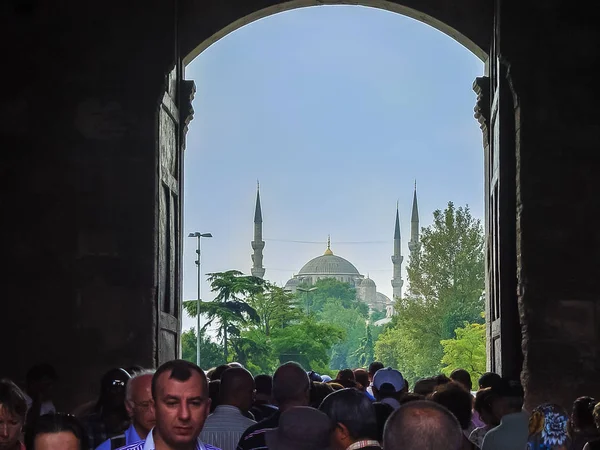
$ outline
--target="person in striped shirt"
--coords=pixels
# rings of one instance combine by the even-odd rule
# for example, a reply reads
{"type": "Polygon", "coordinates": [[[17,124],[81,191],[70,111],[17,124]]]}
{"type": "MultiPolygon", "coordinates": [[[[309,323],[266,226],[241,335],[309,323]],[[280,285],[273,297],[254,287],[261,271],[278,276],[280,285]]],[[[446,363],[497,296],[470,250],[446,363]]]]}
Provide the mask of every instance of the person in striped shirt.
{"type": "Polygon", "coordinates": [[[159,367],[152,379],[151,389],[155,407],[156,423],[155,427],[151,430],[146,439],[134,444],[123,447],[119,450],[221,450],[198,440],[209,412],[211,401],[208,394],[208,382],[205,374],[198,366],[190,362],[182,360],[173,360],[165,363],[159,367]]]}

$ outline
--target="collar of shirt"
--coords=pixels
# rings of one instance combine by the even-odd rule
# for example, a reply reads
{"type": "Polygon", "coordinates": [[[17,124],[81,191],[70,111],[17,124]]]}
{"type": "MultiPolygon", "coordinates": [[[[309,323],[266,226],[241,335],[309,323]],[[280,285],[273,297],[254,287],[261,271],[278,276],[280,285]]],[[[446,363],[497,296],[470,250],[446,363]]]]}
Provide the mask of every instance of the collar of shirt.
{"type": "Polygon", "coordinates": [[[220,405],[215,408],[215,410],[212,414],[218,414],[237,415],[245,417],[242,413],[240,409],[234,406],[230,405],[220,405]]]}
{"type": "Polygon", "coordinates": [[[347,448],[346,450],[353,450],[368,447],[378,447],[382,448],[379,442],[375,440],[362,440],[356,442],[348,447],[347,448]]]}
{"type": "Polygon", "coordinates": [[[134,444],[143,440],[139,435],[133,424],[131,424],[129,428],[125,431],[126,445],[134,444]]]}
{"type": "MultiPolygon", "coordinates": [[[[149,433],[144,444],[143,449],[144,450],[156,450],[153,438],[153,435],[154,427],[149,433]]],[[[203,443],[198,439],[197,438],[196,449],[197,450],[207,450],[203,443]]]]}

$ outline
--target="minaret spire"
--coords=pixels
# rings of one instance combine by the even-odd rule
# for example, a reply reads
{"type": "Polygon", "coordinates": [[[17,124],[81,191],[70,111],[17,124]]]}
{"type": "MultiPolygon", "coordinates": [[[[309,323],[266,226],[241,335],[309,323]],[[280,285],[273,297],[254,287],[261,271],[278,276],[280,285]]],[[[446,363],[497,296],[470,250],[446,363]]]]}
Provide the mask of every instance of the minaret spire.
{"type": "Polygon", "coordinates": [[[257,190],[255,210],[254,221],[254,239],[251,244],[254,251],[252,255],[253,266],[251,270],[251,274],[259,278],[264,278],[265,270],[263,266],[263,251],[265,244],[262,238],[262,214],[260,198],[260,185],[257,179],[257,190]]]}
{"type": "Polygon", "coordinates": [[[411,253],[417,252],[420,248],[419,231],[419,218],[417,196],[417,184],[415,179],[414,193],[413,198],[411,221],[411,238],[408,244],[409,249],[411,253]]]}
{"type": "Polygon", "coordinates": [[[391,258],[393,265],[393,277],[391,281],[393,289],[393,296],[394,300],[402,298],[402,288],[403,284],[402,275],[402,267],[403,257],[401,253],[401,236],[399,214],[399,207],[397,202],[394,238],[394,253],[391,258]]]}

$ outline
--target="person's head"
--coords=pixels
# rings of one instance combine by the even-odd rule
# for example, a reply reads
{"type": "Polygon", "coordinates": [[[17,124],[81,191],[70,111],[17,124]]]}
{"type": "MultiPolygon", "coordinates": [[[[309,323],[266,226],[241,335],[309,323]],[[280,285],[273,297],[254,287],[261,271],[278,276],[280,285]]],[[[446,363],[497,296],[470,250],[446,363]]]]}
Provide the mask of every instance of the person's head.
{"type": "Polygon", "coordinates": [[[317,382],[312,384],[310,391],[310,401],[309,405],[314,408],[318,409],[324,399],[330,394],[334,392],[334,390],[331,386],[326,383],[322,383],[317,382]]]}
{"type": "Polygon", "coordinates": [[[255,400],[261,402],[266,403],[270,403],[272,398],[272,391],[273,379],[270,375],[262,374],[263,375],[258,375],[254,378],[256,393],[255,400]]]}
{"type": "Polygon", "coordinates": [[[231,367],[227,364],[223,364],[215,368],[210,377],[210,381],[220,380],[221,377],[224,372],[230,368],[231,367]]]}
{"type": "Polygon", "coordinates": [[[429,378],[424,378],[417,381],[414,386],[413,391],[416,394],[422,395],[422,396],[426,397],[433,393],[437,385],[436,380],[432,377],[427,377],[429,378]]]}
{"type": "Polygon", "coordinates": [[[23,427],[27,411],[27,404],[23,392],[11,381],[3,378],[0,382],[0,450],[4,450],[13,449],[18,441],[23,427]]]}
{"type": "Polygon", "coordinates": [[[129,373],[122,368],[113,368],[106,372],[101,378],[100,395],[98,403],[98,407],[103,409],[104,412],[109,412],[113,410],[119,410],[124,409],[124,405],[126,394],[126,387],[127,383],[131,377],[129,373]]]}
{"type": "Polygon", "coordinates": [[[344,450],[357,441],[365,439],[377,440],[377,420],[372,403],[363,393],[356,389],[344,389],[335,392],[327,396],[320,405],[319,410],[326,414],[329,418],[331,422],[331,450],[344,450]]]}
{"type": "Polygon", "coordinates": [[[364,369],[360,369],[360,368],[354,370],[354,374],[355,380],[357,384],[357,388],[363,391],[365,391],[368,386],[369,386],[370,382],[368,372],[364,369]]]}
{"type": "Polygon", "coordinates": [[[219,404],[220,398],[220,385],[221,381],[219,380],[209,381],[209,387],[208,385],[209,393],[209,397],[211,400],[210,413],[214,412],[214,411],[219,404]]]}
{"type": "Polygon", "coordinates": [[[400,405],[414,401],[421,400],[425,400],[425,397],[422,395],[414,393],[408,393],[404,395],[403,395],[401,399],[399,401],[400,405]]]}
{"type": "Polygon", "coordinates": [[[355,381],[355,379],[354,372],[350,369],[343,369],[338,372],[336,379],[338,381],[348,380],[355,381]]]}
{"type": "Polygon", "coordinates": [[[455,382],[451,382],[439,387],[431,396],[431,400],[446,407],[458,420],[463,430],[466,430],[471,425],[472,409],[473,404],[471,394],[465,390],[463,386],[455,382]]]}
{"type": "Polygon", "coordinates": [[[88,450],[87,437],[82,426],[74,416],[65,414],[58,413],[40,416],[36,421],[32,436],[32,450],[88,450]]]}
{"type": "Polygon", "coordinates": [[[469,372],[464,369],[455,369],[450,375],[450,379],[455,382],[460,384],[462,386],[468,391],[472,391],[473,386],[472,385],[472,381],[469,372]]]}
{"type": "Polygon", "coordinates": [[[299,364],[294,362],[288,362],[281,365],[275,372],[273,378],[273,400],[282,412],[286,409],[293,406],[307,406],[309,403],[310,382],[307,374],[299,364]]]}
{"type": "Polygon", "coordinates": [[[568,434],[567,427],[569,417],[566,411],[560,406],[553,404],[544,404],[537,407],[533,410],[529,420],[529,436],[527,446],[527,450],[566,450],[571,448],[571,440],[568,434]]]}
{"type": "Polygon", "coordinates": [[[288,409],[281,414],[278,427],[274,429],[267,431],[265,437],[268,450],[328,450],[330,441],[330,421],[327,415],[316,409],[305,406],[296,406],[288,409]]]}
{"type": "Polygon", "coordinates": [[[492,407],[494,395],[490,388],[486,388],[478,391],[475,397],[474,407],[475,411],[479,414],[480,418],[486,425],[493,426],[497,426],[500,422],[498,418],[494,415],[492,407]]]}
{"type": "Polygon", "coordinates": [[[502,378],[499,374],[491,372],[485,372],[478,380],[479,389],[482,389],[489,388],[493,387],[496,383],[501,382],[502,378]]]}
{"type": "Polygon", "coordinates": [[[138,433],[141,433],[140,437],[145,437],[154,426],[155,424],[155,417],[154,402],[151,388],[154,371],[146,371],[142,370],[135,373],[128,382],[126,388],[126,398],[125,405],[130,418],[138,433]]]}
{"type": "Polygon", "coordinates": [[[377,361],[370,363],[368,370],[369,379],[371,382],[374,376],[377,371],[384,368],[384,367],[383,363],[377,361]]]}
{"type": "Polygon", "coordinates": [[[245,368],[231,368],[223,372],[220,382],[220,404],[234,406],[238,408],[245,414],[251,407],[254,400],[254,379],[251,373],[245,368]]]}
{"type": "Polygon", "coordinates": [[[442,405],[429,401],[424,400],[407,403],[392,413],[387,422],[384,430],[383,447],[387,450],[414,450],[433,449],[456,450],[460,449],[463,441],[463,433],[456,417],[442,405]]]}
{"type": "Polygon", "coordinates": [[[54,384],[58,378],[56,371],[52,365],[44,363],[45,364],[39,364],[34,366],[29,369],[26,375],[26,390],[32,399],[38,398],[42,401],[47,401],[51,399],[52,395],[52,391],[54,384]]]}
{"type": "Polygon", "coordinates": [[[375,398],[379,401],[386,398],[393,398],[400,400],[401,397],[405,388],[405,381],[401,373],[397,370],[388,367],[383,369],[378,370],[373,379],[373,391],[375,398]]]}
{"type": "Polygon", "coordinates": [[[492,406],[492,411],[495,417],[500,421],[503,417],[508,414],[520,412],[522,410],[524,399],[524,392],[522,386],[518,381],[505,378],[501,378],[501,380],[494,382],[491,388],[490,388],[494,395],[491,402],[492,406]]]}
{"type": "Polygon", "coordinates": [[[375,413],[377,424],[377,441],[382,442],[383,440],[384,428],[389,416],[393,413],[394,409],[392,406],[386,403],[378,402],[372,402],[375,413]]]}
{"type": "Polygon", "coordinates": [[[228,363],[228,366],[232,368],[244,368],[244,367],[241,363],[237,362],[230,362],[232,363],[228,363]]]}
{"type": "Polygon", "coordinates": [[[588,396],[584,396],[576,399],[573,404],[571,416],[571,424],[574,431],[596,429],[593,415],[594,406],[598,403],[594,398],[588,396]]]}
{"type": "Polygon", "coordinates": [[[155,403],[156,425],[154,432],[154,441],[159,440],[174,448],[189,445],[196,441],[203,427],[210,410],[211,401],[208,392],[208,382],[204,372],[196,365],[190,362],[182,360],[172,360],[161,365],[157,370],[152,379],[152,395],[155,403]]]}
{"type": "Polygon", "coordinates": [[[435,381],[435,388],[434,390],[438,388],[440,386],[451,382],[452,381],[450,378],[443,374],[440,374],[433,377],[433,378],[435,381]]]}

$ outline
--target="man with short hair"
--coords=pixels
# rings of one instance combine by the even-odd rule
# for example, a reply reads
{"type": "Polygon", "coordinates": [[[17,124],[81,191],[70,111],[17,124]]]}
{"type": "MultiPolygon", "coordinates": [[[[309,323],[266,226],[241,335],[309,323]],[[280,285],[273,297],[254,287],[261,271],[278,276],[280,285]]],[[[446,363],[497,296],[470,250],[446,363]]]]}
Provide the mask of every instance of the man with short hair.
{"type": "Polygon", "coordinates": [[[277,412],[277,407],[272,404],[272,388],[273,380],[270,375],[262,374],[264,375],[257,375],[254,379],[256,392],[253,406],[250,411],[254,416],[256,421],[261,421],[271,416],[277,412]]]}
{"type": "Polygon", "coordinates": [[[368,372],[369,385],[366,390],[367,392],[373,396],[374,396],[372,388],[373,382],[372,384],[373,378],[374,376],[377,371],[383,368],[384,368],[384,366],[381,362],[375,361],[369,365],[368,372]]]}
{"type": "Polygon", "coordinates": [[[122,447],[123,450],[219,450],[215,447],[203,443],[198,439],[210,410],[210,399],[208,393],[208,382],[204,371],[194,364],[183,360],[173,360],[165,363],[158,368],[152,379],[151,387],[156,419],[156,424],[146,438],[138,443],[122,447]]]}
{"type": "Polygon", "coordinates": [[[443,406],[430,401],[422,400],[417,400],[405,404],[391,414],[385,426],[384,432],[383,449],[388,450],[460,450],[462,443],[462,431],[459,423],[455,416],[443,406]]]}
{"type": "Polygon", "coordinates": [[[133,374],[126,386],[126,393],[125,406],[131,419],[131,424],[124,434],[115,436],[103,442],[96,450],[113,450],[128,445],[134,444],[146,439],[148,434],[155,424],[155,418],[154,403],[151,390],[152,378],[155,371],[142,371],[133,374]]]}
{"type": "Polygon", "coordinates": [[[373,393],[378,402],[387,403],[395,409],[400,408],[400,401],[404,394],[406,383],[401,373],[397,370],[388,367],[383,369],[378,370],[373,378],[373,393]]]}
{"type": "Polygon", "coordinates": [[[220,400],[219,404],[205,422],[200,438],[205,442],[225,450],[235,450],[240,438],[245,430],[257,423],[245,416],[252,405],[254,394],[254,380],[251,374],[245,368],[230,368],[221,375],[219,396],[220,400]]]}
{"type": "Polygon", "coordinates": [[[472,390],[472,381],[469,372],[464,369],[454,369],[450,375],[450,379],[455,382],[460,384],[463,388],[469,392],[473,391],[472,390]]]}
{"type": "Polygon", "coordinates": [[[319,410],[325,413],[331,422],[331,450],[364,449],[377,450],[381,448],[378,438],[378,428],[376,412],[372,401],[361,392],[352,388],[347,388],[335,392],[327,396],[320,405],[319,410]]]}
{"type": "Polygon", "coordinates": [[[301,406],[308,406],[310,399],[310,381],[308,376],[304,369],[297,363],[291,361],[280,366],[276,371],[273,377],[273,399],[280,410],[268,418],[248,428],[240,439],[237,449],[241,450],[266,449],[265,434],[267,431],[278,427],[281,414],[292,407],[301,406]]]}
{"type": "Polygon", "coordinates": [[[488,432],[485,436],[482,443],[481,450],[497,450],[525,448],[527,444],[529,433],[529,414],[523,410],[524,396],[524,392],[521,385],[518,381],[502,378],[494,383],[490,389],[493,394],[493,399],[491,403],[491,407],[493,415],[500,420],[500,424],[488,432]]]}
{"type": "Polygon", "coordinates": [[[370,385],[370,380],[369,375],[367,370],[360,368],[354,370],[355,381],[358,385],[357,387],[360,391],[365,393],[365,394],[370,400],[375,401],[375,397],[367,390],[370,385]]]}

